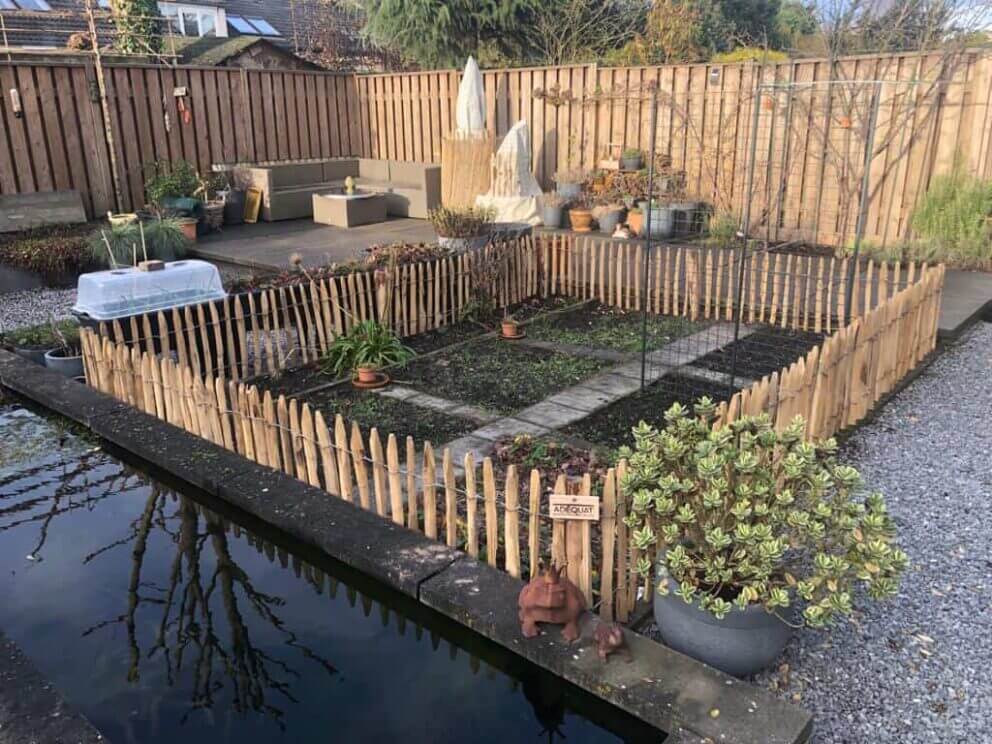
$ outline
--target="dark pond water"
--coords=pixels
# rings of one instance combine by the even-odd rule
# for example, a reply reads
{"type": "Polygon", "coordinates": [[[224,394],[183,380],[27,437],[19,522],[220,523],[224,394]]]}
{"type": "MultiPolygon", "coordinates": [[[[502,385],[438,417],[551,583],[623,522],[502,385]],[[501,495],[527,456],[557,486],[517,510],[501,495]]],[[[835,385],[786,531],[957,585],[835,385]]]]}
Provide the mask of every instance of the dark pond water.
{"type": "Polygon", "coordinates": [[[290,553],[260,526],[251,531],[131,469],[94,445],[22,409],[0,408],[0,626],[72,705],[114,742],[203,744],[220,742],[539,741],[598,742],[626,740],[660,741],[665,738],[559,681],[424,612],[299,548],[290,553]]]}

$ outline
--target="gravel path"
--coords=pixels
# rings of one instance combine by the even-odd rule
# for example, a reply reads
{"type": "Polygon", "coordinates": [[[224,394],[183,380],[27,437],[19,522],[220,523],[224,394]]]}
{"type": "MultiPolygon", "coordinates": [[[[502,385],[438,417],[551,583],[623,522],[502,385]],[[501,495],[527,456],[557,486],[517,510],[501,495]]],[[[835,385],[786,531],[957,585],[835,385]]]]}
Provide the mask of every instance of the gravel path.
{"type": "Polygon", "coordinates": [[[68,289],[38,289],[0,295],[0,332],[26,326],[41,324],[49,321],[53,314],[57,320],[70,317],[70,309],[75,302],[77,291],[73,288],[68,289]]]}
{"type": "Polygon", "coordinates": [[[917,380],[888,403],[873,422],[857,431],[844,446],[845,459],[860,469],[869,487],[884,492],[899,529],[900,541],[913,563],[896,598],[873,606],[830,633],[804,631],[791,641],[779,669],[758,676],[755,681],[802,705],[814,715],[816,744],[881,743],[950,744],[992,741],[992,439],[989,421],[992,403],[992,323],[978,323],[917,380]]]}

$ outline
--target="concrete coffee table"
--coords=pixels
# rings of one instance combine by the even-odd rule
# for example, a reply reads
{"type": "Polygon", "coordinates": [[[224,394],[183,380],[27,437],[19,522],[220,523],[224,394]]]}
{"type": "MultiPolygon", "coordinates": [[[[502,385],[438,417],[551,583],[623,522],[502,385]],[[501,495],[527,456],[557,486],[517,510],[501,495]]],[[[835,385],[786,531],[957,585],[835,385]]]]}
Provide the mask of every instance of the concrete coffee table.
{"type": "Polygon", "coordinates": [[[360,225],[385,221],[387,205],[385,194],[370,192],[357,192],[353,194],[346,194],[342,192],[329,192],[312,196],[314,222],[348,228],[360,225]]]}

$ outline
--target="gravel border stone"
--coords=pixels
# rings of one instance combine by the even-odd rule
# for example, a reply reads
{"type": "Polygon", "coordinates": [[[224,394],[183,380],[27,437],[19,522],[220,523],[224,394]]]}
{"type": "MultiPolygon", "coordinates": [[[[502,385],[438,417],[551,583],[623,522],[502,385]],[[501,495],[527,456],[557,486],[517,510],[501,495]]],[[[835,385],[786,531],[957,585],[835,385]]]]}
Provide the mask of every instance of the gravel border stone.
{"type": "MultiPolygon", "coordinates": [[[[992,528],[992,429],[988,428],[992,401],[992,323],[978,323],[940,356],[918,379],[890,400],[871,423],[856,431],[843,446],[843,457],[860,470],[868,487],[885,494],[911,565],[896,598],[873,605],[830,632],[802,631],[791,641],[778,668],[758,675],[753,681],[802,706],[814,715],[814,743],[831,744],[856,742],[934,744],[989,741],[992,734],[992,528]]],[[[646,632],[657,635],[653,623],[646,632]]]]}

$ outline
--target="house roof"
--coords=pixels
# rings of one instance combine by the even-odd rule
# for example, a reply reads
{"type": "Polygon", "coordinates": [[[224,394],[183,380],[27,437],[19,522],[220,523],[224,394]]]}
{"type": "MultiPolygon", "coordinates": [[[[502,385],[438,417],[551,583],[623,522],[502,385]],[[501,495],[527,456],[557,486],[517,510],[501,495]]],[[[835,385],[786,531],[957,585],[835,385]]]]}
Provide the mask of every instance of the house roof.
{"type": "MultiPolygon", "coordinates": [[[[6,43],[0,37],[0,46],[19,47],[65,47],[70,34],[88,31],[84,0],[47,0],[51,11],[28,11],[17,7],[10,9],[5,6],[24,4],[19,0],[0,0],[0,16],[6,29],[6,43]]],[[[308,22],[307,3],[290,0],[237,0],[201,1],[166,0],[171,4],[219,8],[224,10],[229,20],[232,16],[252,23],[252,19],[261,19],[278,32],[278,36],[240,31],[228,20],[227,27],[228,38],[247,36],[255,38],[259,35],[277,45],[294,46],[294,16],[298,26],[308,22]]],[[[110,40],[115,32],[106,7],[97,8],[98,33],[110,40]]],[[[357,34],[358,26],[354,13],[343,9],[338,13],[339,6],[331,6],[335,14],[340,16],[342,26],[357,34]]],[[[256,30],[264,33],[265,27],[256,30]]]]}
{"type": "MultiPolygon", "coordinates": [[[[218,66],[248,50],[263,46],[278,50],[279,54],[288,57],[296,57],[284,46],[274,44],[272,40],[257,36],[241,35],[224,38],[220,37],[175,37],[173,41],[178,63],[199,66],[218,66]]],[[[315,67],[301,58],[297,58],[297,63],[310,67],[315,67]]]]}

